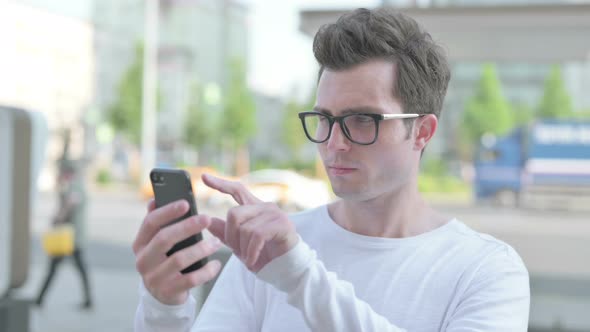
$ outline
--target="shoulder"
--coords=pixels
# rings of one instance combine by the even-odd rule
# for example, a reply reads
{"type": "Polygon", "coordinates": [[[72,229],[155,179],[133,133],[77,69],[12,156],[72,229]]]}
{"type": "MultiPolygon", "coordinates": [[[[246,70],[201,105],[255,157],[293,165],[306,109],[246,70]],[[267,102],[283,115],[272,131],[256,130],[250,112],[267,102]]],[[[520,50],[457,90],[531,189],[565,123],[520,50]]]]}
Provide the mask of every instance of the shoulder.
{"type": "Polygon", "coordinates": [[[326,205],[322,205],[311,209],[307,209],[299,212],[293,213],[289,215],[290,220],[297,224],[305,223],[305,222],[310,220],[311,219],[315,219],[322,216],[325,212],[326,208],[326,205]]]}
{"type": "Polygon", "coordinates": [[[295,213],[289,215],[289,219],[296,225],[298,229],[300,228],[309,227],[310,224],[314,224],[319,220],[323,220],[329,217],[327,213],[327,209],[326,204],[318,207],[310,209],[305,210],[295,213]]]}
{"type": "Polygon", "coordinates": [[[325,204],[317,207],[289,215],[289,218],[295,226],[300,237],[310,245],[319,241],[324,241],[330,233],[330,227],[331,221],[327,206],[325,204]]]}
{"type": "Polygon", "coordinates": [[[458,224],[454,228],[454,235],[467,256],[470,257],[470,267],[464,277],[468,278],[473,282],[488,280],[498,280],[507,277],[514,277],[528,284],[528,271],[522,259],[515,249],[510,245],[488,234],[478,232],[458,221],[454,221],[458,224]]]}
{"type": "Polygon", "coordinates": [[[483,255],[489,258],[501,258],[508,263],[516,265],[524,265],[524,264],[521,258],[513,247],[505,242],[494,237],[494,236],[476,231],[466,225],[460,221],[454,220],[456,225],[453,229],[456,237],[464,243],[468,248],[475,249],[483,255]]]}

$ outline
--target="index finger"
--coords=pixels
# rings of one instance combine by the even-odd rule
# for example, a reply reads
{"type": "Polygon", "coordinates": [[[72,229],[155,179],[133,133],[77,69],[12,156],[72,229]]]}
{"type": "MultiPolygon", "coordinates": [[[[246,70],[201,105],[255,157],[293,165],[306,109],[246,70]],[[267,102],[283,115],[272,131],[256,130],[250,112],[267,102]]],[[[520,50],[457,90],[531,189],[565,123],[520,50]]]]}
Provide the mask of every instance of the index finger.
{"type": "Polygon", "coordinates": [[[231,181],[216,177],[209,174],[203,174],[202,177],[203,182],[208,186],[213,189],[215,189],[223,193],[231,195],[237,203],[241,205],[262,203],[262,201],[255,196],[241,183],[237,181],[231,181]]]}
{"type": "Polygon", "coordinates": [[[150,199],[147,205],[147,209],[148,213],[153,211],[154,209],[155,211],[156,206],[155,199],[153,198],[151,199],[150,199]]]}
{"type": "Polygon", "coordinates": [[[152,210],[147,214],[140,228],[133,244],[133,248],[135,252],[138,252],[140,248],[144,247],[156,234],[162,227],[175,219],[184,215],[189,210],[189,204],[184,200],[180,200],[152,210]]]}

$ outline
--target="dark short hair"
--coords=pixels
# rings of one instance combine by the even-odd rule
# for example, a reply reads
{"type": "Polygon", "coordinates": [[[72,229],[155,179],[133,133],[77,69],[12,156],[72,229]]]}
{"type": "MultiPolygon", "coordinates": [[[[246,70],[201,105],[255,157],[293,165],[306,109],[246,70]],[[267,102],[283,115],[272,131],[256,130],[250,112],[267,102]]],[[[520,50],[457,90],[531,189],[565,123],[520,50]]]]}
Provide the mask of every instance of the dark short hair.
{"type": "Polygon", "coordinates": [[[390,8],[365,9],[361,8],[343,15],[334,23],[323,25],[315,36],[313,44],[314,55],[320,65],[319,78],[325,68],[336,71],[348,69],[371,60],[380,59],[391,60],[395,65],[395,81],[392,94],[401,101],[405,113],[431,113],[439,117],[450,78],[450,68],[444,51],[414,19],[390,8]]]}

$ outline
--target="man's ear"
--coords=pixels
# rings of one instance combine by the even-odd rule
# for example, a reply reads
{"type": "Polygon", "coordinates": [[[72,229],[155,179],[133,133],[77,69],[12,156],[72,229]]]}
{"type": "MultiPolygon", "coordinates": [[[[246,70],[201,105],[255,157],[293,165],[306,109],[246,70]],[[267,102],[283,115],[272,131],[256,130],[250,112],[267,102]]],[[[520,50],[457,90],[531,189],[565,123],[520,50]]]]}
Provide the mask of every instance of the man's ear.
{"type": "Polygon", "coordinates": [[[415,138],[414,149],[419,151],[423,150],[428,143],[432,138],[437,130],[438,122],[436,115],[432,114],[428,114],[418,119],[415,123],[415,127],[414,132],[415,138]]]}

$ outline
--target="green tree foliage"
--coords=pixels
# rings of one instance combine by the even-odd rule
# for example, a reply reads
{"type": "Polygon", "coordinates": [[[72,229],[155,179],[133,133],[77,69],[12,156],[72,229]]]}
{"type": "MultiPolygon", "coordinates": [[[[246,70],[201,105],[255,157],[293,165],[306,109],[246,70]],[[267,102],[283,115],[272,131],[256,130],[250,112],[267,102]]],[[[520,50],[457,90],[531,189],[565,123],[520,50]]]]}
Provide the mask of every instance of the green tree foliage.
{"type": "Polygon", "coordinates": [[[294,159],[299,159],[300,152],[305,143],[306,138],[301,126],[301,123],[298,117],[298,113],[303,111],[303,107],[295,100],[291,99],[285,106],[282,124],[282,141],[287,146],[294,157],[294,159]]]}
{"type": "Polygon", "coordinates": [[[499,135],[506,134],[514,125],[514,118],[511,112],[510,106],[502,94],[501,89],[500,82],[497,76],[495,66],[491,64],[487,64],[483,66],[482,75],[477,85],[475,95],[467,102],[461,123],[460,131],[461,135],[461,154],[467,158],[471,158],[474,148],[480,140],[483,134],[488,133],[499,135]]]}
{"type": "Polygon", "coordinates": [[[524,104],[517,104],[512,106],[512,109],[514,117],[514,124],[517,128],[521,126],[526,125],[532,122],[534,118],[534,113],[533,108],[529,106],[524,104]]]}
{"type": "Polygon", "coordinates": [[[227,90],[224,100],[223,115],[220,126],[224,139],[226,148],[237,150],[244,147],[256,132],[256,109],[253,95],[247,86],[245,66],[242,61],[235,59],[230,62],[230,78],[227,90]]]}
{"type": "MultiPolygon", "coordinates": [[[[256,108],[253,95],[247,86],[246,73],[245,67],[242,61],[238,59],[233,59],[230,63],[230,76],[229,81],[224,98],[223,109],[223,115],[220,121],[220,132],[222,139],[218,140],[222,147],[225,161],[229,154],[233,154],[233,171],[238,175],[243,175],[249,171],[249,154],[247,145],[249,141],[256,133],[256,108]]],[[[229,163],[224,161],[224,171],[228,170],[229,163]]]]}
{"type": "Polygon", "coordinates": [[[580,120],[590,120],[590,109],[585,109],[587,110],[582,110],[574,113],[574,118],[580,120]]]}
{"type": "Polygon", "coordinates": [[[203,93],[199,85],[193,84],[189,98],[188,108],[185,116],[183,138],[185,143],[196,149],[202,148],[207,144],[211,142],[213,138],[212,136],[215,132],[211,117],[207,115],[207,111],[202,98],[203,93]]]}
{"type": "Polygon", "coordinates": [[[293,98],[285,105],[283,121],[282,122],[282,141],[290,150],[293,156],[293,161],[300,161],[301,157],[301,151],[307,140],[300,120],[298,116],[298,113],[311,110],[314,106],[316,97],[315,92],[315,86],[306,103],[299,103],[293,98]]]}
{"type": "Polygon", "coordinates": [[[122,133],[132,142],[136,144],[140,144],[141,134],[142,102],[143,59],[143,46],[140,44],[136,47],[134,60],[123,76],[117,88],[117,96],[115,102],[111,105],[107,111],[107,118],[111,125],[118,131],[122,133]]]}
{"type": "Polygon", "coordinates": [[[546,80],[544,86],[544,91],[542,99],[537,110],[536,116],[540,118],[570,118],[574,116],[574,113],[571,98],[565,88],[560,67],[556,65],[552,67],[549,75],[546,80]]]}

